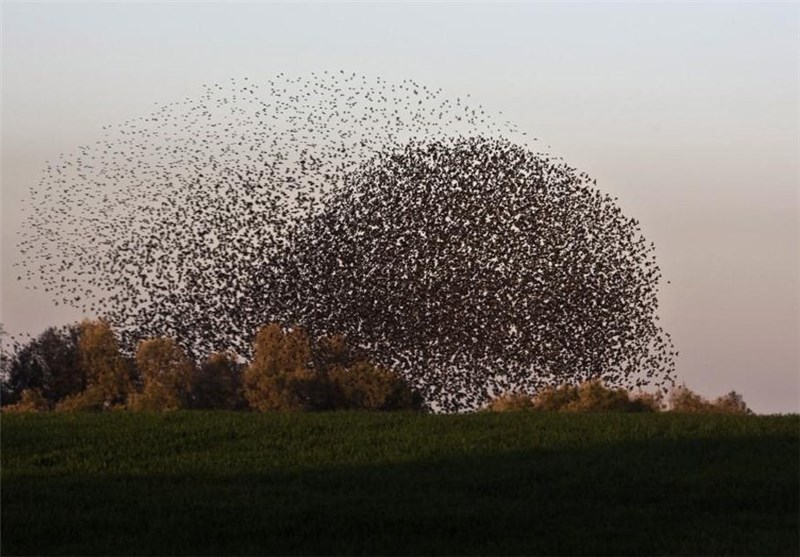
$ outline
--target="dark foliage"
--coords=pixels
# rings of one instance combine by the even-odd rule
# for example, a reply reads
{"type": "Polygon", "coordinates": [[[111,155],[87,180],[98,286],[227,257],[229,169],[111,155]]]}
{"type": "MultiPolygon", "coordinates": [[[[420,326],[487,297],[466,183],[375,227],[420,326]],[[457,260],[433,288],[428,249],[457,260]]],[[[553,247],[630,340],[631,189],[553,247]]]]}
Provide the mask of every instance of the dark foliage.
{"type": "Polygon", "coordinates": [[[246,408],[246,404],[242,391],[242,377],[244,366],[236,361],[235,356],[229,353],[214,353],[207,358],[195,371],[192,381],[192,407],[199,409],[215,409],[234,410],[246,408]]]}
{"type": "Polygon", "coordinates": [[[37,390],[49,403],[53,404],[66,397],[80,392],[86,387],[87,378],[81,366],[78,343],[80,334],[80,325],[76,324],[63,327],[50,327],[23,346],[14,354],[8,356],[7,371],[2,383],[2,404],[12,404],[18,401],[24,390],[37,390]]]}

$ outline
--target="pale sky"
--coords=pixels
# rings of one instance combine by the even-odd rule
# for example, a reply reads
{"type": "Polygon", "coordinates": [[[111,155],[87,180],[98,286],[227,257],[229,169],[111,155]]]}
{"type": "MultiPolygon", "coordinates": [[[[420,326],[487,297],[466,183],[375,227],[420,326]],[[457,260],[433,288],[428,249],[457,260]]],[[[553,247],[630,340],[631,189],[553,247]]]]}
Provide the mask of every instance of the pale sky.
{"type": "Polygon", "coordinates": [[[0,318],[7,332],[35,332],[82,317],[78,312],[53,305],[45,294],[23,289],[11,267],[20,256],[15,245],[28,188],[36,185],[46,162],[100,138],[102,126],[151,113],[154,105],[202,95],[202,84],[244,77],[267,79],[283,71],[295,75],[338,69],[394,80],[410,79],[460,96],[471,94],[475,102],[505,115],[571,165],[594,177],[600,189],[617,197],[625,213],[640,220],[645,237],[653,241],[665,281],[660,298],[662,321],[679,350],[677,379],[710,398],[736,389],[756,412],[800,412],[800,232],[798,228],[800,33],[800,4],[795,2],[571,3],[372,3],[2,3],[2,259],[0,318]]]}

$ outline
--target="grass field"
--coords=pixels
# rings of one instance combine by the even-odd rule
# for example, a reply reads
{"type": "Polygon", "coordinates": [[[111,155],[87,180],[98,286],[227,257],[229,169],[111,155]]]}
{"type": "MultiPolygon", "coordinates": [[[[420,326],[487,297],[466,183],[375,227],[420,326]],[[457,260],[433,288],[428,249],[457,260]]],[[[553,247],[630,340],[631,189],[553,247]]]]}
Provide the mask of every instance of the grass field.
{"type": "Polygon", "coordinates": [[[2,555],[43,554],[581,554],[727,554],[800,555],[800,416],[748,416],[516,414],[438,415],[348,413],[267,415],[249,413],[189,412],[158,415],[115,413],[100,415],[2,415],[2,555]]]}

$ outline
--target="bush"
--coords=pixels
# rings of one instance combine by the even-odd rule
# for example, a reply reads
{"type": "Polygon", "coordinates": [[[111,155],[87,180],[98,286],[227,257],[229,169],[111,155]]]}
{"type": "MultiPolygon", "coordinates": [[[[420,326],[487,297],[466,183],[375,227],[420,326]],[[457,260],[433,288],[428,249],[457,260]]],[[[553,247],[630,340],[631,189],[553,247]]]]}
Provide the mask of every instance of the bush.
{"type": "Polygon", "coordinates": [[[533,400],[534,406],[536,410],[547,411],[562,411],[579,399],[579,390],[577,386],[565,384],[559,386],[546,388],[538,392],[533,400]]]}
{"type": "Polygon", "coordinates": [[[669,407],[671,411],[682,413],[709,413],[713,411],[713,404],[698,394],[692,391],[683,384],[672,389],[669,395],[669,407]]]}
{"type": "Polygon", "coordinates": [[[491,412],[529,411],[536,409],[532,396],[523,393],[509,392],[501,395],[490,400],[485,409],[491,412]]]}
{"type": "Polygon", "coordinates": [[[422,398],[412,390],[406,381],[396,373],[373,364],[367,361],[361,361],[347,368],[337,367],[329,371],[328,377],[335,389],[335,407],[345,409],[358,409],[388,411],[395,410],[418,410],[422,408],[422,398]]]}
{"type": "Polygon", "coordinates": [[[189,407],[184,400],[183,400],[167,387],[158,383],[150,383],[146,385],[141,393],[132,393],[129,397],[127,403],[127,408],[133,411],[159,412],[176,410],[189,407]]]}
{"type": "Polygon", "coordinates": [[[660,410],[662,406],[660,394],[641,393],[632,396],[624,389],[606,387],[601,380],[589,380],[577,386],[566,384],[541,390],[534,397],[521,393],[507,393],[490,401],[486,410],[499,412],[512,411],[538,411],[583,413],[588,412],[655,412],[660,410]]]}
{"type": "Polygon", "coordinates": [[[56,405],[55,410],[61,412],[99,412],[107,409],[111,406],[106,399],[102,389],[95,387],[89,387],[85,391],[67,397],[56,405]]]}
{"type": "Polygon", "coordinates": [[[567,404],[564,410],[571,412],[630,412],[639,410],[640,405],[632,404],[627,391],[619,388],[613,389],[605,386],[601,380],[591,380],[583,383],[578,387],[578,398],[567,404]]]}
{"type": "Polygon", "coordinates": [[[660,412],[665,408],[663,395],[660,390],[654,393],[641,392],[631,395],[631,400],[630,401],[633,412],[660,412]]]}
{"type": "Polygon", "coordinates": [[[723,396],[719,397],[713,402],[709,401],[700,395],[692,391],[684,385],[680,385],[672,390],[669,397],[669,403],[670,411],[684,413],[710,413],[733,414],[752,414],[752,411],[748,408],[741,395],[733,391],[723,396]]]}
{"type": "Polygon", "coordinates": [[[26,389],[21,392],[19,400],[14,404],[8,405],[2,407],[3,411],[15,413],[32,412],[42,412],[50,410],[52,406],[51,402],[47,399],[39,389],[26,389]]]}
{"type": "Polygon", "coordinates": [[[714,407],[717,412],[729,414],[743,414],[748,415],[754,413],[748,407],[744,401],[742,396],[734,391],[732,391],[727,394],[717,398],[714,402],[714,407]]]}

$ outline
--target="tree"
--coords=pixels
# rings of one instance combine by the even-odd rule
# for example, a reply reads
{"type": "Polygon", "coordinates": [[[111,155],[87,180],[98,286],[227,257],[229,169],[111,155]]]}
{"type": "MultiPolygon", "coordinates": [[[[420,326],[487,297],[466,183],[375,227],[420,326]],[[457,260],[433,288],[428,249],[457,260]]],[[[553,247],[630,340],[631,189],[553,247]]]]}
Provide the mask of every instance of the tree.
{"type": "Polygon", "coordinates": [[[580,412],[626,412],[639,410],[638,405],[632,405],[627,390],[620,388],[611,388],[603,384],[601,380],[596,379],[583,382],[578,389],[578,399],[569,404],[566,409],[567,411],[580,412]]]}
{"type": "Polygon", "coordinates": [[[523,393],[513,392],[509,392],[500,395],[490,400],[484,409],[491,412],[504,412],[531,411],[536,409],[533,399],[530,395],[523,393]]]}
{"type": "Polygon", "coordinates": [[[245,405],[242,392],[242,366],[238,363],[234,354],[227,352],[218,352],[210,355],[196,371],[192,382],[193,407],[200,409],[224,409],[229,410],[240,409],[245,405]]]}
{"type": "Polygon", "coordinates": [[[601,380],[589,380],[578,385],[564,384],[559,386],[542,389],[533,396],[523,393],[510,392],[493,399],[485,409],[496,412],[521,411],[572,412],[577,413],[606,412],[626,412],[630,413],[649,412],[659,412],[662,408],[662,398],[660,391],[653,394],[642,392],[633,394],[624,389],[607,387],[601,380]]]}
{"type": "Polygon", "coordinates": [[[322,337],[312,344],[312,357],[314,368],[323,372],[339,367],[347,368],[360,361],[368,360],[367,356],[360,350],[352,346],[344,335],[340,334],[333,334],[322,337]]]}
{"type": "Polygon", "coordinates": [[[567,384],[545,388],[538,391],[534,400],[534,407],[539,410],[546,411],[559,411],[563,410],[577,402],[580,396],[579,387],[575,385],[567,384]]]}
{"type": "Polygon", "coordinates": [[[311,368],[311,351],[308,337],[304,330],[298,327],[285,329],[275,322],[259,328],[253,343],[253,360],[244,372],[244,395],[251,408],[261,411],[290,410],[307,410],[318,409],[325,403],[325,382],[323,377],[311,368]]]}
{"type": "Polygon", "coordinates": [[[171,338],[156,338],[142,341],[138,345],[135,358],[136,366],[143,383],[142,392],[130,396],[129,406],[133,409],[158,411],[173,410],[190,407],[193,372],[193,365],[181,347],[171,338]]]}
{"type": "Polygon", "coordinates": [[[679,385],[672,390],[669,396],[669,406],[671,411],[685,413],[713,413],[736,414],[752,414],[752,411],[748,408],[741,395],[733,391],[723,396],[719,397],[713,402],[694,392],[685,385],[679,385]]]}
{"type": "Polygon", "coordinates": [[[419,410],[422,406],[422,398],[410,388],[407,382],[395,372],[376,365],[368,361],[360,361],[347,368],[337,367],[331,369],[328,376],[337,391],[336,407],[346,409],[360,409],[385,411],[409,409],[419,410]]]}
{"type": "Polygon", "coordinates": [[[708,413],[712,411],[712,404],[702,396],[694,392],[683,383],[671,390],[668,398],[670,410],[674,412],[689,413],[708,413]]]}
{"type": "Polygon", "coordinates": [[[54,404],[65,397],[82,391],[86,384],[86,377],[82,369],[79,356],[78,341],[80,334],[80,327],[74,324],[61,327],[50,327],[26,344],[13,357],[4,353],[3,404],[16,403],[26,390],[35,391],[50,404],[54,404]]]}
{"type": "MultiPolygon", "coordinates": [[[[81,365],[86,377],[86,391],[77,397],[82,399],[90,408],[99,403],[104,407],[124,404],[128,395],[133,389],[133,373],[131,367],[121,354],[113,331],[109,323],[103,320],[92,321],[84,320],[80,325],[80,335],[78,345],[81,365]]],[[[75,400],[68,405],[70,409],[79,409],[82,402],[75,400]]]]}
{"type": "Polygon", "coordinates": [[[326,384],[326,392],[325,409],[401,410],[408,409],[420,410],[423,406],[422,397],[412,388],[402,375],[371,362],[364,351],[348,342],[347,337],[341,334],[334,334],[321,337],[312,344],[312,358],[315,371],[326,384]]]}

